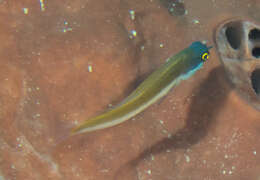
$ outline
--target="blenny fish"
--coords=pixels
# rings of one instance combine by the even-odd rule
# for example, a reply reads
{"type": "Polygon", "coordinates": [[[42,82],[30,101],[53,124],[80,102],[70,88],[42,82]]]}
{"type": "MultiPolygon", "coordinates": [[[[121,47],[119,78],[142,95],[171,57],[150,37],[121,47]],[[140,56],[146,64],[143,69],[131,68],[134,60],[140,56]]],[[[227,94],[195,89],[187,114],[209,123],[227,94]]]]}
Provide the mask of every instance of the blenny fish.
{"type": "Polygon", "coordinates": [[[135,89],[129,96],[116,106],[112,109],[104,113],[92,118],[88,119],[78,126],[71,130],[72,135],[106,128],[114,126],[127,120],[131,118],[144,110],[149,106],[154,103],[159,99],[166,95],[172,87],[176,86],[180,81],[185,80],[192,76],[195,72],[201,68],[203,64],[209,57],[209,49],[212,47],[208,47],[204,44],[198,41],[192,43],[189,47],[181,51],[175,55],[168,58],[164,64],[163,64],[156,70],[135,89]]]}

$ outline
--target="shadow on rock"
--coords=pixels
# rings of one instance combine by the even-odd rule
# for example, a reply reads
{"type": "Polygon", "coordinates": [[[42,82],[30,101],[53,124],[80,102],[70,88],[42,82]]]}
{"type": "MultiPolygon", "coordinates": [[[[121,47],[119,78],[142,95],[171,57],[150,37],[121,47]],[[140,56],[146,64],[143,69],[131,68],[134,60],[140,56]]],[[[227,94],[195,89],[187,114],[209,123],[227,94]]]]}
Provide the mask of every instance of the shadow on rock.
{"type": "Polygon", "coordinates": [[[182,149],[186,149],[199,142],[202,138],[206,136],[210,128],[214,123],[216,117],[223,106],[231,88],[225,88],[223,85],[223,80],[226,81],[224,69],[223,67],[219,67],[212,70],[209,75],[208,78],[197,87],[195,87],[194,91],[198,91],[191,101],[190,108],[186,122],[186,125],[176,133],[170,138],[167,137],[147,148],[142,152],[137,157],[126,164],[119,169],[115,175],[115,179],[128,179],[125,177],[131,176],[130,180],[131,179],[137,179],[137,175],[136,168],[138,164],[146,158],[153,154],[153,155],[165,152],[167,150],[182,149]]]}

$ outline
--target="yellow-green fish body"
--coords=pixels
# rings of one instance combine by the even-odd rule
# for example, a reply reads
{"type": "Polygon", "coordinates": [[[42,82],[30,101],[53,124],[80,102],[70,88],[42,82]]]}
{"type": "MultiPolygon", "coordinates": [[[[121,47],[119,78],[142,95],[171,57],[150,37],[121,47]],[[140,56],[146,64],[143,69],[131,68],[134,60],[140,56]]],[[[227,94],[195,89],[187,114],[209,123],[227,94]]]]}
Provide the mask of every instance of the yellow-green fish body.
{"type": "Polygon", "coordinates": [[[114,108],[102,114],[84,121],[82,124],[72,130],[72,134],[76,134],[86,132],[102,129],[116,125],[125,121],[129,119],[139,113],[162,97],[166,95],[173,86],[177,85],[180,81],[188,78],[193,75],[196,71],[202,67],[204,61],[208,59],[209,49],[210,48],[198,41],[193,43],[187,48],[175,55],[166,60],[166,63],[162,65],[145,80],[122,102],[114,108]]]}

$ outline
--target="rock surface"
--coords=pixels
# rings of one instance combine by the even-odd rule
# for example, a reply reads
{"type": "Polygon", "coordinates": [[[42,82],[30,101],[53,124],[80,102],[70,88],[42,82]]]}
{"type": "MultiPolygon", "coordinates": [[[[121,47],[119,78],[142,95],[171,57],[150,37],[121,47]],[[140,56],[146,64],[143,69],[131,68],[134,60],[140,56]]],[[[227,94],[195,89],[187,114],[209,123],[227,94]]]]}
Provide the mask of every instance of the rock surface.
{"type": "Polygon", "coordinates": [[[96,132],[69,137],[68,133],[70,129],[86,119],[96,115],[123,99],[150,73],[164,62],[166,58],[188,46],[192,41],[207,40],[209,44],[214,44],[213,35],[217,25],[228,18],[240,17],[260,19],[260,1],[215,0],[177,1],[179,9],[166,7],[171,1],[164,2],[156,0],[132,1],[120,0],[101,1],[87,0],[62,1],[0,0],[0,116],[0,179],[13,180],[77,179],[96,180],[124,179],[129,180],[167,179],[186,180],[215,180],[260,179],[260,164],[260,113],[242,100],[232,88],[218,59],[215,50],[211,50],[211,57],[204,67],[191,78],[182,83],[172,91],[165,98],[131,120],[117,126],[96,132]],[[128,12],[134,10],[134,17],[128,12]],[[168,13],[175,10],[180,13],[168,13]]]}

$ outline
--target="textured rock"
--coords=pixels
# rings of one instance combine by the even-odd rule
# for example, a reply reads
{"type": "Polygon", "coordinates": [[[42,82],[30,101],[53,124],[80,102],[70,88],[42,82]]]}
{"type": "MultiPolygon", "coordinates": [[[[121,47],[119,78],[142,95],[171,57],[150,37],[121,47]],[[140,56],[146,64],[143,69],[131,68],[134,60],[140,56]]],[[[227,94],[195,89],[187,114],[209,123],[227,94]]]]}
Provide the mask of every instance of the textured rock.
{"type": "Polygon", "coordinates": [[[101,112],[123,99],[150,73],[169,56],[186,47],[195,40],[207,40],[209,44],[213,44],[213,34],[218,25],[225,20],[235,16],[259,19],[259,1],[237,1],[233,0],[213,1],[204,0],[187,1],[177,7],[185,8],[185,13],[170,13],[164,2],[152,0],[138,1],[113,0],[109,1],[80,0],[70,1],[31,1],[0,0],[0,85],[0,179],[86,179],[90,180],[115,179],[174,179],[178,180],[215,179],[259,179],[260,145],[259,140],[260,114],[237,95],[227,78],[214,50],[211,51],[211,58],[196,75],[179,85],[162,100],[131,120],[112,128],[72,137],[68,136],[69,130],[80,122],[101,112]],[[135,10],[135,17],[132,21],[128,10],[135,10]],[[132,30],[136,31],[137,35],[131,34],[132,30]]]}

